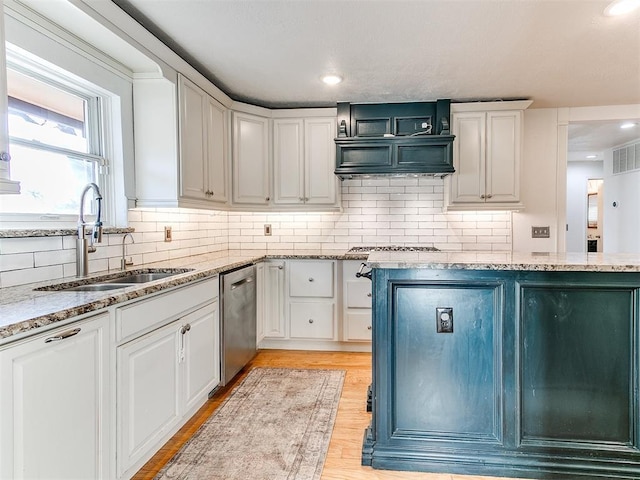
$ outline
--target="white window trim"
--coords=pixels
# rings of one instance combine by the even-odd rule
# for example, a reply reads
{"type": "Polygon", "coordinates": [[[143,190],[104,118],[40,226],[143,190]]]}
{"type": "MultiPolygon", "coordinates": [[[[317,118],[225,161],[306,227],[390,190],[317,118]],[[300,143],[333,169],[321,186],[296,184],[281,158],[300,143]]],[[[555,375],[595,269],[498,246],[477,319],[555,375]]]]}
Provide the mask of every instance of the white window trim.
{"type": "MultiPolygon", "coordinates": [[[[117,181],[113,166],[114,150],[114,139],[113,132],[120,124],[120,119],[113,115],[113,102],[119,97],[42,59],[37,57],[14,45],[6,43],[7,68],[12,68],[37,78],[49,84],[56,85],[77,94],[79,92],[88,102],[98,98],[97,119],[90,119],[89,128],[93,130],[91,137],[91,150],[97,149],[102,154],[78,154],[78,156],[93,157],[99,162],[100,175],[98,177],[98,184],[104,198],[102,220],[105,226],[116,226],[116,214],[117,203],[115,182],[117,181]]],[[[49,229],[70,228],[76,227],[78,218],[76,214],[6,213],[0,212],[0,228],[6,229],[27,228],[49,229]]],[[[72,155],[78,152],[64,151],[72,155]]],[[[91,216],[87,215],[85,219],[89,220],[91,216]]]]}

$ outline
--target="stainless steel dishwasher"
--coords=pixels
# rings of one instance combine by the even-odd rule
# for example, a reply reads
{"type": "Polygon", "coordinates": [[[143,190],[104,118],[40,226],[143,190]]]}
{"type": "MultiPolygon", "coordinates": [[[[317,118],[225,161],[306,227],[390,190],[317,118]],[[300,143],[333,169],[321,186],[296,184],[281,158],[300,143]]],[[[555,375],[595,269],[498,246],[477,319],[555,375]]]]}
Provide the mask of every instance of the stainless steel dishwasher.
{"type": "Polygon", "coordinates": [[[220,323],[221,355],[221,381],[220,385],[224,386],[254,357],[257,351],[256,346],[256,272],[255,265],[251,265],[221,275],[220,288],[221,309],[222,314],[220,323]]]}

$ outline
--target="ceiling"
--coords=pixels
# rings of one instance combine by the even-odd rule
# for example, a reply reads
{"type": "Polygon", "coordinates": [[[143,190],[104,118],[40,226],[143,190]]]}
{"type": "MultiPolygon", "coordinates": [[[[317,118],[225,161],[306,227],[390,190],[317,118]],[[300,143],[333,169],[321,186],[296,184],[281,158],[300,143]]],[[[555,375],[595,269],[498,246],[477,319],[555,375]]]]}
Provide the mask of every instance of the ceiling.
{"type": "Polygon", "coordinates": [[[635,141],[640,140],[640,121],[635,122],[634,126],[623,130],[620,125],[630,122],[616,121],[589,121],[591,122],[570,123],[568,127],[568,161],[598,161],[604,160],[604,151],[616,147],[635,141]],[[586,157],[595,155],[595,159],[586,157]]]}
{"type": "Polygon", "coordinates": [[[640,103],[640,9],[624,17],[605,17],[602,12],[610,0],[168,0],[113,0],[232,98],[272,108],[334,106],[337,101],[364,102],[426,101],[444,98],[459,100],[527,98],[533,100],[532,108],[613,105],[640,103]],[[320,76],[328,72],[341,74],[345,82],[332,87],[320,83],[320,76]]]}

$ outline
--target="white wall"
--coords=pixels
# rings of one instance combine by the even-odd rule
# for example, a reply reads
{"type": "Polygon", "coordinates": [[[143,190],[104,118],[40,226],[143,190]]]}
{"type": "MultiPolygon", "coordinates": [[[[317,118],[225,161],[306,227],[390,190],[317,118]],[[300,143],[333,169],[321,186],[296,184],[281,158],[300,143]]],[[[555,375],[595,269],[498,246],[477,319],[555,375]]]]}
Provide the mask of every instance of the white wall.
{"type": "Polygon", "coordinates": [[[524,210],[513,214],[513,250],[527,252],[555,252],[557,243],[557,206],[556,199],[557,193],[558,153],[558,124],[557,109],[527,109],[524,113],[523,155],[521,173],[521,201],[525,206],[524,210]],[[531,226],[550,226],[550,239],[531,239],[531,226]]]}
{"type": "Polygon", "coordinates": [[[589,179],[603,178],[603,161],[581,161],[579,162],[569,162],[567,166],[567,213],[566,217],[568,228],[566,234],[566,250],[569,252],[586,252],[587,224],[587,183],[589,179]]]}
{"type": "Polygon", "coordinates": [[[607,253],[640,253],[640,170],[629,171],[614,175],[612,167],[612,150],[605,151],[603,192],[604,202],[603,237],[603,251],[607,253]],[[614,201],[617,206],[613,207],[614,201]]]}

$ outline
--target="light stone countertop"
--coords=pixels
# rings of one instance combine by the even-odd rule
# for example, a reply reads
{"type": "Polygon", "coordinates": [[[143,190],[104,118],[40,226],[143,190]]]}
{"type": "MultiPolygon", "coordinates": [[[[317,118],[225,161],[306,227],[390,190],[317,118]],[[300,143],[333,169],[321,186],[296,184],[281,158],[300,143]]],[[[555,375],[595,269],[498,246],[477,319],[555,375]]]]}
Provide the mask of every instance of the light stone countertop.
{"type": "Polygon", "coordinates": [[[490,270],[521,271],[553,271],[576,272],[640,272],[640,254],[567,253],[534,253],[500,252],[371,252],[366,263],[370,268],[395,269],[413,268],[426,269],[490,270]]]}
{"type": "Polygon", "coordinates": [[[65,291],[35,291],[36,288],[72,282],[79,284],[91,283],[91,278],[118,275],[119,271],[100,272],[85,278],[72,277],[12,287],[0,288],[0,345],[21,337],[32,330],[58,323],[73,317],[108,307],[112,305],[136,299],[159,291],[211,277],[224,272],[266,259],[344,259],[363,260],[367,259],[367,254],[347,254],[343,251],[307,251],[301,250],[289,251],[251,251],[225,251],[141,265],[132,266],[128,270],[179,268],[192,268],[190,272],[182,273],[163,279],[115,290],[91,292],[65,291]]]}
{"type": "Polygon", "coordinates": [[[86,292],[34,291],[34,288],[76,281],[79,285],[94,277],[118,274],[118,271],[100,272],[86,279],[79,279],[75,277],[0,289],[0,345],[31,334],[32,330],[52,325],[70,318],[148,295],[156,292],[210,277],[240,267],[267,259],[313,259],[364,260],[372,268],[408,268],[486,270],[566,271],[617,272],[640,272],[640,254],[542,254],[495,252],[379,252],[351,254],[340,251],[315,250],[259,251],[231,251],[226,251],[147,264],[132,266],[130,270],[174,268],[193,268],[191,272],[181,273],[164,279],[115,290],[98,292],[86,292]]]}

